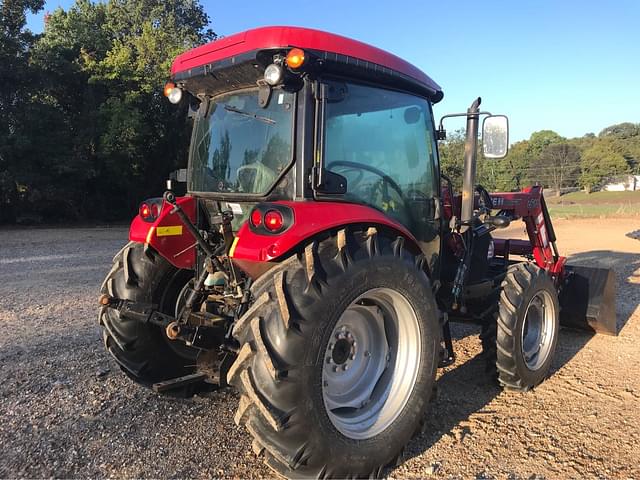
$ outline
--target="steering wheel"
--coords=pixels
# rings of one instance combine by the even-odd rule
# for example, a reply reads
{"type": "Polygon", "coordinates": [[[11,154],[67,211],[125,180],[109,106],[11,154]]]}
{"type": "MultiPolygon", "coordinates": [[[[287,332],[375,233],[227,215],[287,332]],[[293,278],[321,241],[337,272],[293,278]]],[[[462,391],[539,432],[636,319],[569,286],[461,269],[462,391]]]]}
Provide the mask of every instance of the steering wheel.
{"type": "MultiPolygon", "coordinates": [[[[367,165],[349,161],[334,161],[326,165],[326,169],[332,170],[336,166],[343,166],[357,171],[360,170],[366,170],[379,176],[385,184],[391,186],[398,194],[401,199],[404,199],[403,193],[401,187],[390,177],[382,171],[374,167],[367,165]]],[[[359,183],[365,175],[360,171],[358,178],[354,180],[354,183],[359,183]]]]}

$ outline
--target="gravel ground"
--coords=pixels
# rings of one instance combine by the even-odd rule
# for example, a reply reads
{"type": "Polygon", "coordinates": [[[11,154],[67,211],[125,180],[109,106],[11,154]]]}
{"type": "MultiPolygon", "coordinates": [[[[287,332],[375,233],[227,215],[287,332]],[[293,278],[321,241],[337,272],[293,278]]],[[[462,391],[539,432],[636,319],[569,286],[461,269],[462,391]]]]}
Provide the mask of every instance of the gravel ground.
{"type": "MultiPolygon", "coordinates": [[[[89,229],[24,229],[0,231],[0,321],[4,334],[0,339],[0,443],[4,446],[0,461],[0,477],[271,477],[271,473],[253,456],[248,435],[231,420],[239,397],[230,389],[185,399],[160,396],[129,381],[111,361],[102,346],[96,319],[96,294],[114,255],[127,239],[126,228],[97,228],[89,229]]],[[[454,330],[458,360],[455,365],[439,372],[438,395],[428,415],[425,432],[413,440],[402,465],[386,473],[394,478],[573,478],[577,477],[640,478],[640,307],[640,242],[625,235],[638,228],[637,219],[557,221],[556,226],[561,252],[569,255],[574,263],[599,264],[615,268],[618,284],[618,322],[622,332],[617,338],[562,331],[551,378],[530,394],[501,393],[484,374],[476,328],[458,327],[454,330]]]]}

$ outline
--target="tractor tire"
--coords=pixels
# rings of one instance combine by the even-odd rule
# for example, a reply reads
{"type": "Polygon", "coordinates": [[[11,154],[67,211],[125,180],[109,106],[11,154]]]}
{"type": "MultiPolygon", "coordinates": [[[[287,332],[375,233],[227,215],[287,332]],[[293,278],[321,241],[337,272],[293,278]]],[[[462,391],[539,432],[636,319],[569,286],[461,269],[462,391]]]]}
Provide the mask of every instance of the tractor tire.
{"type": "MultiPolygon", "coordinates": [[[[103,339],[105,347],[125,373],[137,383],[149,387],[155,383],[194,373],[197,350],[169,340],[161,327],[122,317],[116,309],[104,306],[99,309],[98,319],[102,329],[103,339]]],[[[163,313],[175,315],[178,299],[185,286],[193,276],[193,272],[175,268],[151,248],[140,243],[130,242],[113,258],[113,265],[101,287],[101,293],[116,298],[156,304],[163,313]]]]}
{"type": "Polygon", "coordinates": [[[244,424],[254,438],[253,448],[275,472],[285,477],[344,478],[379,475],[385,466],[400,459],[403,448],[420,428],[433,390],[441,337],[436,306],[428,278],[424,271],[424,256],[413,256],[404,246],[404,238],[384,236],[371,228],[367,232],[342,230],[335,235],[309,244],[299,254],[289,258],[260,277],[251,288],[254,303],[234,327],[233,333],[242,346],[226,378],[242,393],[235,419],[237,425],[244,424]]]}
{"type": "Polygon", "coordinates": [[[512,390],[527,391],[540,384],[548,374],[557,344],[559,328],[559,305],[557,292],[552,280],[544,271],[532,263],[524,262],[510,266],[502,285],[495,321],[484,323],[480,337],[483,347],[483,354],[487,363],[487,369],[498,381],[501,386],[512,390]]]}

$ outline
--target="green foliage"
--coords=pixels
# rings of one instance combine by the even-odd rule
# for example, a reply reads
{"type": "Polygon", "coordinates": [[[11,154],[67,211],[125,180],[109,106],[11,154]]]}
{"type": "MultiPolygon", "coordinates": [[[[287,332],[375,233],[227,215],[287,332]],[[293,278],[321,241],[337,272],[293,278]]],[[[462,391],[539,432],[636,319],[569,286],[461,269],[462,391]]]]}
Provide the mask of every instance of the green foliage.
{"type": "Polygon", "coordinates": [[[0,206],[13,212],[3,220],[13,220],[17,216],[40,215],[44,221],[91,219],[115,220],[129,217],[141,199],[157,193],[169,171],[185,165],[189,128],[185,120],[186,106],[174,107],[162,96],[162,88],[169,76],[171,63],[177,54],[214,38],[215,34],[207,29],[209,20],[200,3],[188,0],[109,0],[101,3],[79,0],[66,11],[59,8],[48,16],[43,34],[38,39],[24,31],[24,12],[28,9],[35,11],[42,7],[43,1],[4,2],[2,22],[3,46],[8,32],[24,39],[17,47],[23,64],[11,71],[16,80],[4,80],[3,85],[16,85],[20,87],[9,100],[0,99],[1,121],[11,123],[11,127],[0,130],[0,206]],[[8,9],[16,14],[10,22],[3,13],[8,9]],[[15,107],[11,115],[4,115],[7,105],[15,107]]]}

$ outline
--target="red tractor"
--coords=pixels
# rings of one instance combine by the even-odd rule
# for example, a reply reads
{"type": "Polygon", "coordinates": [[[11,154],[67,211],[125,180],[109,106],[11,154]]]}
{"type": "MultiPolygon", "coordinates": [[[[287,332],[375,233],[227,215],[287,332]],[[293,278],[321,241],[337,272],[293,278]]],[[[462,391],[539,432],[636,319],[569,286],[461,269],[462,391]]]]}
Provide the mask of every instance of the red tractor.
{"type": "Polygon", "coordinates": [[[488,193],[475,179],[479,123],[483,118],[482,150],[486,158],[501,158],[508,152],[507,118],[480,111],[478,98],[465,113],[467,129],[462,193],[455,192],[449,179],[440,173],[437,142],[445,133],[433,120],[432,105],[442,99],[443,91],[430,77],[400,58],[366,44],[324,32],[292,27],[269,27],[230,36],[177,56],[165,92],[171,102],[188,101],[194,120],[186,179],[188,195],[177,198],[170,188],[163,197],[146,200],[131,225],[129,242],[117,255],[101,289],[99,318],[106,348],[130,378],[159,391],[209,384],[234,386],[242,393],[235,419],[254,436],[254,448],[275,471],[285,476],[342,477],[376,475],[396,458],[421,425],[432,394],[437,368],[454,362],[450,321],[473,322],[482,326],[481,337],[488,366],[502,386],[523,391],[537,386],[549,372],[561,323],[615,334],[614,287],[611,271],[568,267],[556,248],[554,231],[539,185],[513,193],[488,193]],[[491,233],[519,219],[524,222],[530,240],[498,240],[491,233]]]}

